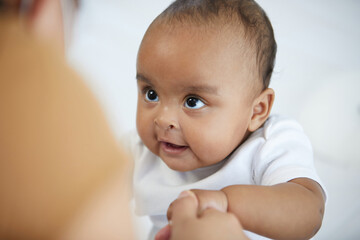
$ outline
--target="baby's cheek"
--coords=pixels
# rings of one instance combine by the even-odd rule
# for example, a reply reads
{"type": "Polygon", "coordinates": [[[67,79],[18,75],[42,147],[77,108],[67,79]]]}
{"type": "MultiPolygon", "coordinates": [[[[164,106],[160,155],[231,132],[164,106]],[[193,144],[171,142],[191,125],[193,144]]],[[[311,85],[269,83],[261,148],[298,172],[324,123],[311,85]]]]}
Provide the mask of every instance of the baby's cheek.
{"type": "Polygon", "coordinates": [[[153,134],[150,128],[150,127],[140,123],[140,124],[137,125],[137,129],[139,136],[144,144],[145,144],[147,148],[148,148],[152,151],[153,151],[153,147],[154,143],[153,138],[154,140],[153,134]]]}
{"type": "Polygon", "coordinates": [[[208,140],[209,138],[208,145],[209,147],[208,154],[214,159],[218,162],[221,161],[227,157],[237,148],[241,141],[243,133],[241,132],[235,132],[234,130],[230,131],[225,131],[225,130],[220,133],[215,133],[212,135],[208,135],[208,140]]]}
{"type": "Polygon", "coordinates": [[[139,109],[138,107],[137,114],[136,123],[137,129],[139,134],[142,139],[147,137],[151,132],[152,131],[151,127],[152,121],[151,116],[144,110],[140,107],[139,109]]]}
{"type": "Polygon", "coordinates": [[[199,131],[194,133],[193,131],[190,146],[195,155],[199,158],[199,161],[206,165],[214,164],[224,159],[228,154],[226,154],[227,150],[225,150],[223,142],[218,134],[214,134],[210,131],[206,132],[207,131],[199,131]]]}

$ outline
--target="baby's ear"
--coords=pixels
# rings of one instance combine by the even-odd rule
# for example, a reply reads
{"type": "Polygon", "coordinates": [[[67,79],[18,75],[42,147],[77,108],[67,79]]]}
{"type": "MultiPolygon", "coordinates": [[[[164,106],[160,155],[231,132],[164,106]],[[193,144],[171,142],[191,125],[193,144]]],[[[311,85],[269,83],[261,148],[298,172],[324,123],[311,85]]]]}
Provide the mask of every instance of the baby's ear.
{"type": "Polygon", "coordinates": [[[271,111],[275,96],[274,90],[270,88],[266,88],[254,101],[253,104],[252,115],[250,123],[248,127],[248,131],[253,132],[259,128],[265,122],[269,115],[271,111]]]}

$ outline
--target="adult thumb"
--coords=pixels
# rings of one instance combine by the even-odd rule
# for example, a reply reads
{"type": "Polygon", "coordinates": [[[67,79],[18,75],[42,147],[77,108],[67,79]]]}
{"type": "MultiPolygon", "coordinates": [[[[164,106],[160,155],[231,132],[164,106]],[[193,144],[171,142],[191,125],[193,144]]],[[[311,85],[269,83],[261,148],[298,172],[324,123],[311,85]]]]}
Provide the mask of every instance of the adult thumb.
{"type": "Polygon", "coordinates": [[[193,219],[197,218],[198,206],[198,200],[195,194],[191,191],[183,191],[176,200],[172,203],[171,210],[168,214],[169,220],[171,220],[171,225],[175,225],[179,222],[185,221],[185,220],[189,219],[193,219]]]}

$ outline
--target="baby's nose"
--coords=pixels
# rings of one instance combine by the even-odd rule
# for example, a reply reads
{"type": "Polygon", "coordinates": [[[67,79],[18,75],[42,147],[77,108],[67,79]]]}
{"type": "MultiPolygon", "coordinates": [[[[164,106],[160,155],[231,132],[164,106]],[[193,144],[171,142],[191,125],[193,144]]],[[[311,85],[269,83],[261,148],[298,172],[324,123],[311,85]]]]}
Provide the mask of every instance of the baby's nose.
{"type": "Polygon", "coordinates": [[[164,107],[154,120],[155,125],[160,128],[164,130],[178,129],[179,127],[178,121],[177,119],[176,112],[167,107],[164,107]]]}

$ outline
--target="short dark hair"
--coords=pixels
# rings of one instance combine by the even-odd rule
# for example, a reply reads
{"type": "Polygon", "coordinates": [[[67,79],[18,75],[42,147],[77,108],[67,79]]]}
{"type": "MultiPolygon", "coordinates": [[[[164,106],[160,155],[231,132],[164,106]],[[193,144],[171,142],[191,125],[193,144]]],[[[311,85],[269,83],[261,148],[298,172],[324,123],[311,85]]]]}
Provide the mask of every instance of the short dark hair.
{"type": "Polygon", "coordinates": [[[174,22],[187,22],[205,25],[221,21],[225,24],[231,21],[230,24],[234,24],[241,27],[252,48],[256,51],[256,62],[262,81],[264,89],[268,87],[274,67],[277,48],[273,30],[271,23],[264,10],[253,0],[176,0],[157,17],[153,22],[161,21],[174,22]]]}

